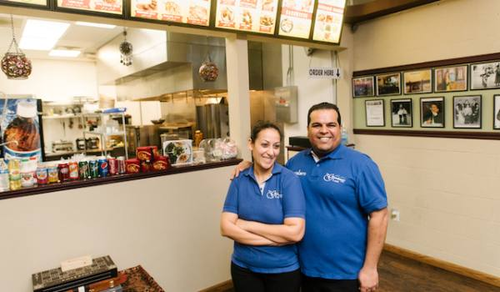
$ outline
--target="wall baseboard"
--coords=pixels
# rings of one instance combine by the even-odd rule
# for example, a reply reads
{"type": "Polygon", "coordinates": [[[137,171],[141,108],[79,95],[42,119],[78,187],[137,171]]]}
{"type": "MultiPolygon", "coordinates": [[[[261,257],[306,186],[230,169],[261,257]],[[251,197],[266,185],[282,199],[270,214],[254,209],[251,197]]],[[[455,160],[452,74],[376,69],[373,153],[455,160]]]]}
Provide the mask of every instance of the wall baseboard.
{"type": "Polygon", "coordinates": [[[461,266],[425,255],[409,250],[388,244],[385,244],[384,249],[395,254],[430,265],[436,267],[458,274],[464,276],[480,281],[484,282],[497,287],[500,287],[500,277],[498,277],[478,271],[465,267],[461,266]]]}
{"type": "Polygon", "coordinates": [[[210,287],[199,291],[200,292],[224,292],[233,291],[233,285],[232,280],[228,280],[210,287]]]}

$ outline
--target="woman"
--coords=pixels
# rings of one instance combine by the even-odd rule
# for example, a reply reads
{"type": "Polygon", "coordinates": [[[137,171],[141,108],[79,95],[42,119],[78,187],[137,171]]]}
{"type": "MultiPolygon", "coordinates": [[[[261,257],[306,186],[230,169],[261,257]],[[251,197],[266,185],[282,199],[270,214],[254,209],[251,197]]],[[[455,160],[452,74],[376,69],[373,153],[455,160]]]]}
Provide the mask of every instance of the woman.
{"type": "Polygon", "coordinates": [[[234,240],[234,251],[232,256],[231,271],[235,292],[268,292],[277,291],[298,292],[300,288],[300,272],[295,243],[301,240],[304,234],[305,224],[305,201],[300,182],[293,172],[276,163],[276,159],[280,152],[281,130],[275,125],[268,122],[260,122],[253,128],[248,146],[252,152],[253,166],[241,172],[239,176],[233,180],[228,191],[221,218],[221,234],[234,240]]]}

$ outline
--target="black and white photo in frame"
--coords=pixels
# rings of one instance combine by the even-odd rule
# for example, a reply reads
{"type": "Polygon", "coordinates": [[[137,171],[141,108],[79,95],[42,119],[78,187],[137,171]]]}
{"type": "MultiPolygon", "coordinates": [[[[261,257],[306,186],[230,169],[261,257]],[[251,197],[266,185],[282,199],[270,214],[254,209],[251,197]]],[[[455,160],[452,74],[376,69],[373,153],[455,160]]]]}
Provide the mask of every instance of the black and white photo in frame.
{"type": "Polygon", "coordinates": [[[391,99],[391,115],[392,127],[412,127],[413,125],[412,99],[391,99]]]}
{"type": "Polygon", "coordinates": [[[500,130],[500,95],[494,95],[494,123],[493,128],[497,130],[500,130]]]}
{"type": "Polygon", "coordinates": [[[482,114],[481,111],[482,107],[481,100],[481,95],[475,95],[471,96],[455,96],[453,99],[454,124],[454,128],[470,128],[481,129],[481,118],[482,114]]]}
{"type": "Polygon", "coordinates": [[[495,62],[481,63],[471,64],[471,90],[488,89],[496,88],[500,88],[500,61],[495,62]]]}

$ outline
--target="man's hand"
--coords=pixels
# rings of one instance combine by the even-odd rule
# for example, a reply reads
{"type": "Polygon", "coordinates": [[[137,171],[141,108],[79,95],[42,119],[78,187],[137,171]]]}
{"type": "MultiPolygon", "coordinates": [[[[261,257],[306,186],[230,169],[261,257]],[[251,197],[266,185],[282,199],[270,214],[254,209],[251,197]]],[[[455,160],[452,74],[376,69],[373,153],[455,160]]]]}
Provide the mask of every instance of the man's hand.
{"type": "Polygon", "coordinates": [[[373,292],[377,290],[379,282],[378,272],[376,268],[367,268],[363,267],[360,271],[358,277],[360,284],[360,291],[363,292],[373,292]]]}
{"type": "Polygon", "coordinates": [[[252,165],[252,162],[244,160],[238,164],[233,171],[230,177],[231,180],[239,176],[240,172],[248,168],[252,165]]]}

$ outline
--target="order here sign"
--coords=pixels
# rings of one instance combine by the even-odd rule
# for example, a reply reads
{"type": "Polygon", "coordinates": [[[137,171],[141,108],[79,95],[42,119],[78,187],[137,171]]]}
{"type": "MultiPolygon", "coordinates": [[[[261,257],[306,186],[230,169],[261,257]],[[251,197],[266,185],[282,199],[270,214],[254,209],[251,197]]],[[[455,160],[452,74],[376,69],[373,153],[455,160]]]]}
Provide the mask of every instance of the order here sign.
{"type": "Polygon", "coordinates": [[[340,79],[341,77],[341,70],[342,69],[333,67],[329,68],[321,67],[312,67],[314,68],[309,68],[309,78],[318,79],[340,79]]]}

